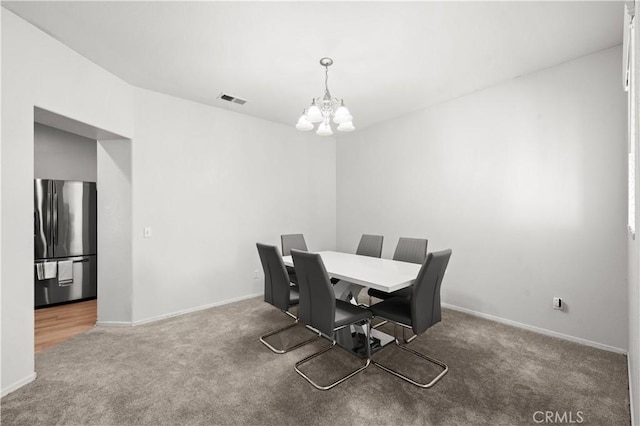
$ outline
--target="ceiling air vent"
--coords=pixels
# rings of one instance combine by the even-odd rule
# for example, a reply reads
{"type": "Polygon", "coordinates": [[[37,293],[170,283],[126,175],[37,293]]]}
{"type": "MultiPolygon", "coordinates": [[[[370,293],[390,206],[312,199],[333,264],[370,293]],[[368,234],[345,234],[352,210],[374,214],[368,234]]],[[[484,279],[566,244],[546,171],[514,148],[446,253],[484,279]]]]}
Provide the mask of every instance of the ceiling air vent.
{"type": "Polygon", "coordinates": [[[244,99],[227,94],[223,92],[219,94],[218,99],[222,99],[222,100],[241,105],[243,105],[248,102],[246,101],[248,100],[244,99]]]}

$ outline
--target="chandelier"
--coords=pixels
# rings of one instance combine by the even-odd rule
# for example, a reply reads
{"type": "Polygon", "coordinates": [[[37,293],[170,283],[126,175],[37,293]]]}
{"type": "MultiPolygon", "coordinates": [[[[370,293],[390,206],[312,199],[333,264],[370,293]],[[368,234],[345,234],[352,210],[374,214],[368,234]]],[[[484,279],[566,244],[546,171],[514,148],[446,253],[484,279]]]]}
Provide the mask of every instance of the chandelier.
{"type": "Polygon", "coordinates": [[[328,68],[334,63],[331,58],[325,57],[320,60],[320,64],[325,67],[325,91],[324,96],[312,99],[311,105],[304,110],[296,125],[296,129],[303,131],[308,131],[314,129],[314,123],[320,123],[317,129],[316,134],[323,136],[331,136],[333,133],[330,123],[332,120],[337,126],[337,131],[347,132],[355,130],[352,121],[353,118],[348,110],[344,105],[344,100],[332,97],[328,88],[328,68]]]}

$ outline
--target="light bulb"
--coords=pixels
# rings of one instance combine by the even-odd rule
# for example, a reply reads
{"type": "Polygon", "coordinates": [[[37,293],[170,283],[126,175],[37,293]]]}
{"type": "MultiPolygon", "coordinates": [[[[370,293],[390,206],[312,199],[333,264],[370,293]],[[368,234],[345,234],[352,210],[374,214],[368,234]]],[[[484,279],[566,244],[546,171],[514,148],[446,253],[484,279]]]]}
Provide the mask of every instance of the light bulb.
{"type": "Polygon", "coordinates": [[[347,121],[349,122],[341,123],[337,128],[337,130],[343,132],[349,132],[355,130],[355,127],[354,127],[352,122],[351,121],[347,121]]]}
{"type": "Polygon", "coordinates": [[[334,115],[333,122],[337,124],[340,124],[349,122],[353,120],[353,118],[352,116],[347,114],[348,115],[343,115],[337,116],[339,115],[334,115]]]}
{"type": "Polygon", "coordinates": [[[314,100],[309,108],[307,112],[307,120],[313,123],[317,123],[320,122],[324,120],[324,118],[320,110],[316,104],[314,100]]]}
{"type": "Polygon", "coordinates": [[[348,109],[344,106],[344,102],[342,99],[341,104],[341,106],[335,111],[334,116],[334,120],[333,118],[334,123],[339,124],[345,123],[351,121],[353,118],[350,113],[348,109]]]}
{"type": "Polygon", "coordinates": [[[317,135],[325,136],[329,136],[333,134],[333,133],[329,124],[327,120],[324,120],[319,126],[317,131],[316,132],[317,135]]]}
{"type": "Polygon", "coordinates": [[[299,119],[295,127],[296,127],[297,130],[304,131],[312,130],[313,128],[313,124],[308,120],[306,115],[304,113],[299,119]]]}

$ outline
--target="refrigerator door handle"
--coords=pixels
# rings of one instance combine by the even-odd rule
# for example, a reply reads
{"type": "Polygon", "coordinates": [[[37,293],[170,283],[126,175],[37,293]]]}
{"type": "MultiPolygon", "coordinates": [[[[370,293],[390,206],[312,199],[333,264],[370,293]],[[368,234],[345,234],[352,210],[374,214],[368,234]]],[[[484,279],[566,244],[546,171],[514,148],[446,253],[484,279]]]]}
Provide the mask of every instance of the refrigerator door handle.
{"type": "Polygon", "coordinates": [[[51,239],[52,243],[52,247],[55,247],[56,242],[58,234],[58,215],[57,211],[58,201],[58,196],[56,188],[55,182],[52,182],[53,193],[52,202],[52,214],[53,218],[52,235],[51,239]]]}

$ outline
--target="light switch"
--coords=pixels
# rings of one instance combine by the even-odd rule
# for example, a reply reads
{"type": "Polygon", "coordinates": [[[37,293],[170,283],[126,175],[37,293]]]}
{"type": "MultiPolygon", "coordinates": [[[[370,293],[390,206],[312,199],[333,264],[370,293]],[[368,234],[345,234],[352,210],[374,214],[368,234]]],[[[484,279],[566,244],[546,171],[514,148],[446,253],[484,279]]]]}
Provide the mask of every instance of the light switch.
{"type": "Polygon", "coordinates": [[[150,227],[145,227],[144,230],[144,238],[151,238],[152,236],[152,228],[150,227]]]}

